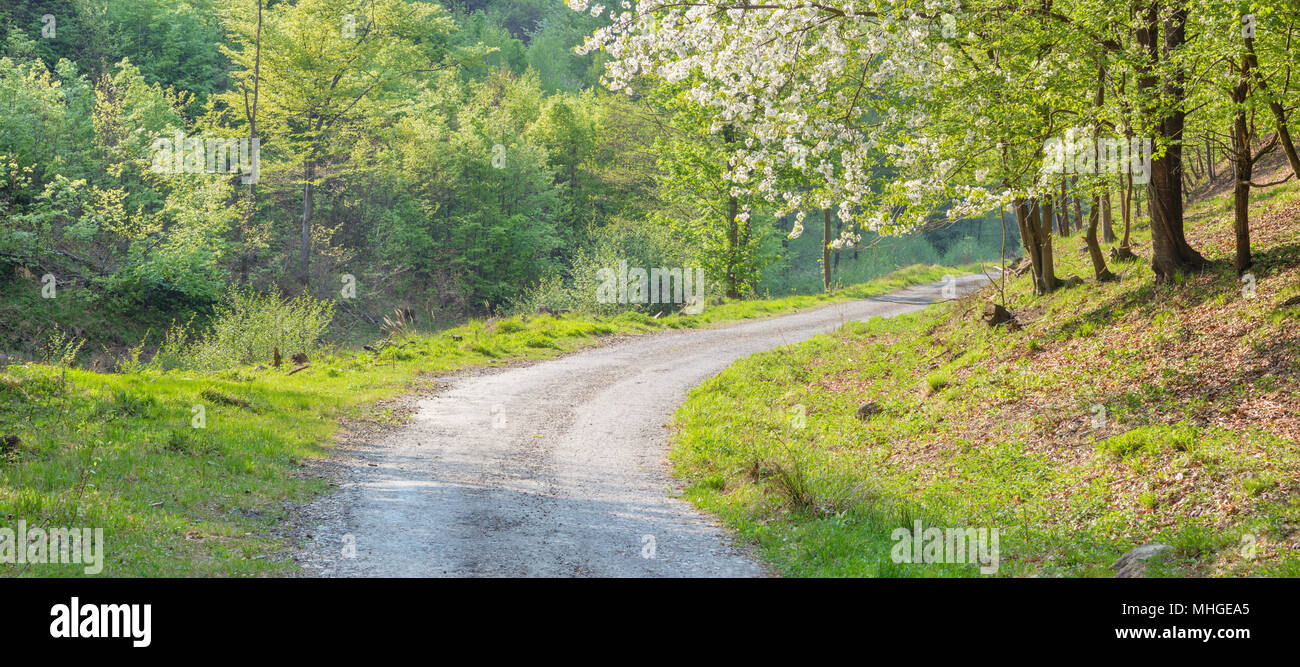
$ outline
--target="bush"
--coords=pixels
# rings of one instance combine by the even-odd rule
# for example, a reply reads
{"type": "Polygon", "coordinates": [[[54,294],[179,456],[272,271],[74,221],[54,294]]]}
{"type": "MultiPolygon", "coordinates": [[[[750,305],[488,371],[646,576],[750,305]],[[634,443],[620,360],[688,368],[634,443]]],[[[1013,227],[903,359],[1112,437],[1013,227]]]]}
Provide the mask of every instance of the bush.
{"type": "Polygon", "coordinates": [[[1195,450],[1200,439],[1200,433],[1194,425],[1178,424],[1171,426],[1161,425],[1141,426],[1109,438],[1099,443],[1097,449],[1099,453],[1118,460],[1137,455],[1158,455],[1164,449],[1180,452],[1189,452],[1195,450]]]}
{"type": "Polygon", "coordinates": [[[943,371],[937,371],[926,376],[925,380],[930,393],[936,393],[947,387],[951,382],[949,375],[943,371]]]}
{"type": "MultiPolygon", "coordinates": [[[[586,242],[573,253],[570,265],[565,275],[555,272],[545,275],[536,283],[523,290],[511,304],[511,311],[520,314],[534,314],[542,306],[596,315],[610,315],[630,310],[648,310],[650,306],[634,304],[602,303],[597,299],[601,268],[617,269],[623,261],[627,266],[648,269],[655,267],[692,267],[700,265],[665,226],[642,222],[616,220],[608,224],[588,230],[586,242]]],[[[717,281],[709,278],[705,288],[715,292],[718,288],[717,281]]]]}
{"type": "Polygon", "coordinates": [[[209,330],[187,348],[182,357],[182,365],[197,369],[208,370],[258,362],[268,363],[272,358],[274,348],[286,359],[293,354],[315,352],[320,338],[332,320],[334,307],[332,303],[303,295],[288,299],[272,293],[262,294],[239,288],[229,291],[216,311],[209,330]]]}
{"type": "Polygon", "coordinates": [[[72,367],[85,341],[80,338],[70,336],[56,328],[53,333],[48,336],[41,350],[45,362],[51,365],[67,368],[72,367]]]}

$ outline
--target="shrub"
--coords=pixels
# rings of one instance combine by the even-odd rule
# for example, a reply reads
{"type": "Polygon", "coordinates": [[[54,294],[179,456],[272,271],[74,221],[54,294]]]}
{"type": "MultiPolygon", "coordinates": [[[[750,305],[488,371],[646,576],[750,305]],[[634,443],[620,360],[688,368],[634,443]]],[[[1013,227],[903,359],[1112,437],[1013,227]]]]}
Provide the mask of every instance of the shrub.
{"type": "Polygon", "coordinates": [[[185,350],[184,366],[200,369],[214,369],[271,360],[274,350],[278,348],[284,358],[296,353],[311,353],[316,351],[320,339],[333,317],[333,304],[304,294],[293,298],[285,298],[273,293],[260,294],[252,291],[237,288],[228,292],[218,307],[208,331],[185,350]]]}
{"type": "MultiPolygon", "coordinates": [[[[511,311],[521,314],[534,314],[542,306],[598,315],[608,315],[630,310],[647,310],[652,306],[636,304],[602,303],[598,299],[598,288],[602,282],[599,271],[606,268],[615,269],[624,261],[627,266],[648,269],[656,267],[691,267],[700,265],[682,242],[671,234],[666,226],[619,219],[587,231],[588,240],[573,253],[568,269],[563,275],[554,271],[521,291],[520,296],[512,301],[511,311]]],[[[706,280],[706,289],[717,289],[716,280],[706,280]]],[[[653,309],[660,310],[665,306],[657,305],[653,309]]]]}
{"type": "Polygon", "coordinates": [[[47,338],[42,347],[41,351],[45,362],[51,365],[67,368],[73,367],[77,356],[85,343],[84,339],[68,335],[61,330],[55,329],[47,338]]]}
{"type": "Polygon", "coordinates": [[[526,346],[532,348],[555,348],[557,347],[553,339],[549,336],[543,333],[533,335],[527,339],[526,346]]]}
{"type": "Polygon", "coordinates": [[[1171,426],[1162,425],[1142,426],[1111,437],[1099,443],[1097,449],[1099,454],[1107,455],[1116,460],[1123,459],[1138,455],[1157,455],[1164,449],[1180,452],[1190,452],[1196,450],[1200,437],[1198,429],[1192,425],[1179,424],[1171,426]]]}
{"type": "Polygon", "coordinates": [[[497,326],[497,332],[503,334],[509,334],[523,331],[527,328],[524,324],[516,320],[503,320],[497,326]]]}
{"type": "Polygon", "coordinates": [[[937,371],[928,375],[925,380],[928,388],[931,393],[936,393],[947,387],[951,382],[949,375],[943,371],[937,371]]]}
{"type": "MultiPolygon", "coordinates": [[[[191,325],[194,317],[182,324],[174,320],[165,332],[163,339],[154,355],[148,364],[148,368],[163,370],[187,366],[188,347],[191,337],[191,325]]],[[[136,352],[136,359],[138,362],[138,352],[136,352]]]]}

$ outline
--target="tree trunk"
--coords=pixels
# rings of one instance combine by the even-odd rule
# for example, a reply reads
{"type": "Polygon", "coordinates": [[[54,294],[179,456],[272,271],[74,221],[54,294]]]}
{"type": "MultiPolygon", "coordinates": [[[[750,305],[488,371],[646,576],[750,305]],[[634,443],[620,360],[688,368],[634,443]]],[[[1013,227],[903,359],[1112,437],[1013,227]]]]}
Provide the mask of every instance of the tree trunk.
{"type": "Polygon", "coordinates": [[[1034,200],[1033,209],[1039,211],[1035,214],[1031,212],[1031,216],[1041,216],[1041,220],[1049,235],[1054,232],[1059,232],[1060,228],[1055,212],[1053,196],[1049,194],[1034,200]]]}
{"type": "MultiPolygon", "coordinates": [[[[838,267],[840,259],[841,248],[836,248],[833,257],[834,272],[838,272],[838,267]]],[[[836,237],[837,239],[842,235],[843,221],[837,218],[836,231],[836,237]]]]}
{"type": "Polygon", "coordinates": [[[1252,265],[1249,228],[1249,203],[1250,181],[1253,169],[1248,131],[1244,110],[1240,110],[1235,114],[1232,140],[1235,177],[1233,190],[1234,196],[1234,219],[1235,249],[1234,266],[1240,275],[1252,265]]]}
{"type": "MultiPolygon", "coordinates": [[[[1197,271],[1204,266],[1205,259],[1187,244],[1184,233],[1182,186],[1182,140],[1185,113],[1183,109],[1185,72],[1178,66],[1165,80],[1163,94],[1169,107],[1159,123],[1165,149],[1162,155],[1152,161],[1151,178],[1148,186],[1152,242],[1152,267],[1158,281],[1172,279],[1175,275],[1197,271]]],[[[1154,63],[1159,61],[1160,51],[1157,36],[1159,20],[1157,3],[1152,2],[1146,10],[1144,23],[1137,32],[1138,41],[1146,50],[1150,61],[1139,64],[1138,89],[1148,95],[1155,92],[1157,78],[1154,73],[1154,63]]],[[[1168,13],[1163,26],[1164,37],[1163,49],[1166,59],[1184,46],[1185,38],[1186,8],[1176,3],[1168,13]]],[[[1150,106],[1148,112],[1156,112],[1150,106]]]]}
{"type": "Polygon", "coordinates": [[[728,255],[726,273],[726,298],[740,298],[739,281],[735,271],[739,252],[739,224],[737,220],[738,210],[738,199],[732,194],[728,200],[728,255]]]}
{"type": "MultiPolygon", "coordinates": [[[[260,90],[260,43],[263,21],[263,0],[258,0],[257,26],[255,40],[254,84],[251,105],[244,87],[244,101],[246,116],[249,127],[250,151],[253,139],[256,138],[256,128],[257,112],[260,90]]],[[[250,252],[246,246],[247,238],[244,233],[251,224],[256,205],[256,182],[250,182],[244,221],[244,229],[241,229],[241,235],[239,252],[240,258],[240,283],[247,283],[249,268],[256,255],[255,251],[250,252]]]]}
{"type": "Polygon", "coordinates": [[[822,260],[823,270],[824,291],[829,292],[831,288],[832,280],[831,247],[831,214],[829,209],[823,209],[824,232],[822,260]]]}
{"type": "Polygon", "coordinates": [[[1077,176],[1071,178],[1070,184],[1072,195],[1072,201],[1074,220],[1074,227],[1077,229],[1083,229],[1083,219],[1081,209],[1081,199],[1078,195],[1076,186],[1077,182],[1077,176]]]}
{"type": "Polygon", "coordinates": [[[1037,241],[1035,232],[1028,216],[1028,204],[1026,200],[1017,198],[1013,203],[1013,208],[1022,243],[1030,262],[1035,292],[1042,293],[1042,261],[1040,245],[1037,241]]]}
{"type": "Polygon", "coordinates": [[[1057,284],[1052,258],[1050,222],[1043,224],[1043,216],[1037,198],[1027,200],[1017,198],[1014,202],[1017,224],[1021,233],[1022,243],[1030,259],[1036,293],[1044,294],[1055,289],[1057,284]]]}
{"type": "Polygon", "coordinates": [[[299,270],[301,283],[305,286],[309,285],[310,243],[311,218],[313,210],[313,194],[312,179],[314,175],[314,165],[311,157],[305,157],[304,162],[304,173],[303,202],[301,220],[301,249],[299,270]]]}
{"type": "Polygon", "coordinates": [[[1102,232],[1102,238],[1105,243],[1115,243],[1116,237],[1113,229],[1112,210],[1108,183],[1106,183],[1100,197],[1102,232]]]}
{"type": "MultiPolygon", "coordinates": [[[[1287,118],[1285,110],[1281,103],[1276,100],[1270,99],[1267,104],[1274,117],[1278,140],[1288,158],[1294,176],[1300,180],[1300,155],[1298,155],[1287,125],[1287,118]]],[[[1258,67],[1258,59],[1254,45],[1254,37],[1246,38],[1247,57],[1253,65],[1251,71],[1260,91],[1267,93],[1267,83],[1258,67]]]]}
{"type": "Polygon", "coordinates": [[[1278,139],[1288,158],[1294,176],[1300,180],[1300,159],[1287,126],[1286,114],[1281,104],[1275,101],[1269,101],[1269,107],[1275,118],[1278,139]]]}
{"type": "Polygon", "coordinates": [[[1007,276],[1006,265],[1006,243],[1007,237],[1006,233],[1007,227],[1006,223],[1005,206],[999,206],[999,211],[1002,235],[1001,242],[1001,267],[999,278],[999,292],[1000,294],[999,305],[1005,307],[1006,303],[1005,294],[1005,289],[1007,276]]]}
{"type": "MultiPolygon", "coordinates": [[[[1100,282],[1115,280],[1115,276],[1109,271],[1097,239],[1097,231],[1101,209],[1102,195],[1094,194],[1091,198],[1088,223],[1085,233],[1085,241],[1093,266],[1096,279],[1100,282]]],[[[1103,107],[1105,100],[1105,88],[1106,72],[1104,63],[1099,63],[1097,88],[1094,98],[1094,105],[1099,108],[1103,107]]],[[[1101,156],[1097,152],[1097,143],[1093,141],[1093,164],[1097,166],[1100,173],[1101,156]]],[[[1093,137],[1101,136],[1101,125],[1099,120],[1093,127],[1093,137]]],[[[1079,215],[1078,193],[1076,189],[1075,206],[1076,214],[1079,215]]],[[[1105,180],[1102,176],[1101,181],[1104,187],[1105,180]]],[[[1107,215],[1110,207],[1107,205],[1107,215]]]]}
{"type": "Polygon", "coordinates": [[[1070,226],[1068,202],[1068,197],[1066,185],[1066,179],[1063,175],[1061,182],[1060,195],[1060,200],[1057,214],[1058,222],[1058,232],[1061,237],[1069,236],[1070,226]]]}
{"type": "MultiPolygon", "coordinates": [[[[739,245],[738,198],[732,193],[728,198],[728,250],[726,274],[726,298],[740,298],[740,282],[737,275],[736,266],[740,252],[739,245]]],[[[736,140],[734,126],[728,124],[724,129],[724,141],[729,146],[736,140]]]]}
{"type": "Polygon", "coordinates": [[[1253,38],[1245,37],[1247,49],[1240,67],[1238,80],[1231,91],[1231,96],[1235,109],[1231,139],[1234,168],[1234,222],[1235,250],[1234,265],[1239,275],[1252,266],[1249,226],[1249,197],[1253,167],[1250,129],[1248,125],[1244,105],[1250,93],[1250,80],[1255,67],[1253,38]]]}
{"type": "Polygon", "coordinates": [[[1130,239],[1131,223],[1133,216],[1133,203],[1134,195],[1131,171],[1122,176],[1123,181],[1122,194],[1122,219],[1124,226],[1124,236],[1119,246],[1123,249],[1130,249],[1130,239]]]}
{"type": "Polygon", "coordinates": [[[1210,134],[1206,130],[1205,137],[1205,174],[1209,177],[1209,181],[1213,183],[1214,181],[1214,152],[1210,148],[1210,134]]]}
{"type": "Polygon", "coordinates": [[[1097,233],[1099,218],[1099,211],[1100,197],[1094,196],[1091,201],[1092,206],[1089,213],[1089,219],[1085,234],[1085,240],[1093,266],[1096,279],[1101,282],[1114,280],[1115,276],[1108,269],[1097,238],[1097,233]]]}
{"type": "Polygon", "coordinates": [[[1045,293],[1054,290],[1059,286],[1059,280],[1056,276],[1054,269],[1054,261],[1053,240],[1050,231],[1050,222],[1042,219],[1041,211],[1037,211],[1036,205],[1031,213],[1031,221],[1038,217],[1039,227],[1039,238],[1042,244],[1041,252],[1043,260],[1043,289],[1045,293]]]}

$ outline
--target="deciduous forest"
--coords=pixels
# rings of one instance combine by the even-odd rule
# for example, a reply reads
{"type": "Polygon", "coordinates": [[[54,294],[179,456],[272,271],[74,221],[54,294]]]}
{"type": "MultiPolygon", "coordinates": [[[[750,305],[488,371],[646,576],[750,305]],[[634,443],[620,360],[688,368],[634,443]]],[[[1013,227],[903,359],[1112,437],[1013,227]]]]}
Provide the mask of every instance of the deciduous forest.
{"type": "MultiPolygon", "coordinates": [[[[558,0],[0,0],[0,516],[34,525],[99,527],[108,546],[97,569],[111,576],[431,576],[1300,577],[1300,161],[1295,142],[1300,93],[1300,10],[1294,0],[776,0],[767,3],[558,0]],[[958,556],[938,542],[971,539],[958,556]]],[[[80,576],[82,570],[46,560],[13,565],[20,576],[80,576]]]]}

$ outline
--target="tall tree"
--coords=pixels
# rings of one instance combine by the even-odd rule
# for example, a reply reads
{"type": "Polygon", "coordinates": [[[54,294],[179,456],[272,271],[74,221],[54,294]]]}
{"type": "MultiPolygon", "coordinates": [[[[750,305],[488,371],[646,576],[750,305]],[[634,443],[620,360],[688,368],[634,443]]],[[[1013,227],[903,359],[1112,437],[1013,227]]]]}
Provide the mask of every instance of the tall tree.
{"type": "Polygon", "coordinates": [[[1181,58],[1186,41],[1187,10],[1182,0],[1174,0],[1165,7],[1159,2],[1149,2],[1139,11],[1136,38],[1146,57],[1140,61],[1137,89],[1157,133],[1157,141],[1148,188],[1153,250],[1152,267],[1158,279],[1171,279],[1174,275],[1200,270],[1205,264],[1204,258],[1187,243],[1184,231],[1182,177],[1182,145],[1185,120],[1185,70],[1181,58]]]}
{"type": "Polygon", "coordinates": [[[300,0],[295,3],[280,3],[267,8],[267,20],[254,19],[248,7],[245,15],[234,11],[229,26],[234,35],[234,46],[224,50],[237,67],[233,75],[242,87],[223,96],[230,108],[242,107],[242,92],[250,86],[260,89],[262,144],[270,148],[281,163],[275,168],[296,170],[300,196],[298,277],[305,286],[309,281],[315,189],[319,182],[321,164],[341,154],[337,141],[339,129],[363,118],[381,114],[375,107],[395,106],[392,93],[398,88],[418,85],[421,76],[450,67],[454,61],[444,38],[455,26],[441,6],[403,0],[370,0],[359,7],[350,0],[300,0]]]}

